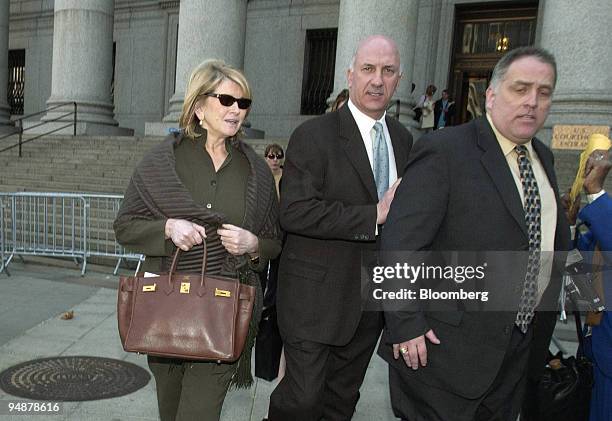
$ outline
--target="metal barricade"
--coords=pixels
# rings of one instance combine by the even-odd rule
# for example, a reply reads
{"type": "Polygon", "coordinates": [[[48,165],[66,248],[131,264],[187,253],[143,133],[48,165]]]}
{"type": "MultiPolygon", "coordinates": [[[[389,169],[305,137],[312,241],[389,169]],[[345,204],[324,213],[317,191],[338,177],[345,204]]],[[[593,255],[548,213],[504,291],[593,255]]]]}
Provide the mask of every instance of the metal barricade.
{"type": "Polygon", "coordinates": [[[10,220],[8,218],[8,208],[5,213],[5,206],[7,206],[9,202],[6,197],[0,196],[0,274],[5,270],[8,275],[9,273],[6,267],[11,260],[6,258],[6,254],[10,251],[8,248],[10,244],[7,239],[10,237],[10,232],[8,229],[10,220]]]}
{"type": "Polygon", "coordinates": [[[117,258],[114,274],[116,274],[122,260],[137,260],[139,269],[144,256],[129,252],[116,242],[112,225],[124,196],[116,195],[74,194],[68,193],[39,193],[21,192],[19,193],[0,193],[0,236],[1,262],[0,271],[8,272],[7,267],[15,255],[29,255],[70,257],[82,260],[82,275],[86,270],[88,256],[95,256],[117,258]]]}
{"type": "Polygon", "coordinates": [[[22,192],[18,193],[3,194],[4,199],[10,200],[10,214],[11,230],[10,245],[10,254],[6,266],[15,255],[30,255],[72,257],[76,259],[82,259],[82,274],[85,273],[87,261],[87,239],[86,228],[87,210],[84,198],[78,194],[60,193],[43,193],[22,192]]]}
{"type": "Polygon", "coordinates": [[[114,271],[116,275],[122,260],[135,260],[139,262],[136,271],[138,271],[141,263],[144,258],[141,254],[132,253],[128,252],[125,248],[117,243],[114,233],[113,227],[113,223],[121,205],[123,199],[123,195],[91,194],[82,194],[85,200],[88,208],[87,228],[88,242],[88,256],[95,256],[118,258],[114,271]]]}

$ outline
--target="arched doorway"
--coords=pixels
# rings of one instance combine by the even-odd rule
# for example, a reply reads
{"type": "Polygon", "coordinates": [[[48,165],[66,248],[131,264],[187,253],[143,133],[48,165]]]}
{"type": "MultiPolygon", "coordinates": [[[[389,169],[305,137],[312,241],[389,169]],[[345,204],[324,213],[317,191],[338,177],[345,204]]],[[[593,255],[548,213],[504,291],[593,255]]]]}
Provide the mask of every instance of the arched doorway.
{"type": "Polygon", "coordinates": [[[534,45],[535,39],[538,4],[530,1],[517,3],[473,4],[456,6],[449,92],[456,103],[456,111],[455,124],[459,124],[484,114],[485,107],[484,96],[494,67],[501,56],[509,50],[522,46],[534,45]]]}

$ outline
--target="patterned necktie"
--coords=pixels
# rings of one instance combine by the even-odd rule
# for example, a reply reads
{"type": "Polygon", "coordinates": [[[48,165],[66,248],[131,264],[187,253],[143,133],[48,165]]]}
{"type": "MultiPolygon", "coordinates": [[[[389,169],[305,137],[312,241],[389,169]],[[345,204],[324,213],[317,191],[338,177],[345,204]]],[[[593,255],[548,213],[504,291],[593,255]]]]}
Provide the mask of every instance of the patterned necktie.
{"type": "Polygon", "coordinates": [[[527,226],[529,239],[529,255],[526,274],[518,311],[515,323],[524,334],[526,332],[533,318],[538,288],[538,284],[537,280],[540,266],[541,224],[541,205],[538,187],[529,158],[527,156],[527,150],[525,146],[520,145],[515,147],[518,157],[517,159],[519,168],[520,177],[523,189],[525,203],[524,205],[525,221],[527,226]]]}
{"type": "Polygon", "coordinates": [[[373,170],[377,191],[378,197],[380,200],[389,187],[389,160],[387,144],[385,138],[383,128],[381,122],[376,122],[371,131],[371,135],[373,143],[373,170]]]}

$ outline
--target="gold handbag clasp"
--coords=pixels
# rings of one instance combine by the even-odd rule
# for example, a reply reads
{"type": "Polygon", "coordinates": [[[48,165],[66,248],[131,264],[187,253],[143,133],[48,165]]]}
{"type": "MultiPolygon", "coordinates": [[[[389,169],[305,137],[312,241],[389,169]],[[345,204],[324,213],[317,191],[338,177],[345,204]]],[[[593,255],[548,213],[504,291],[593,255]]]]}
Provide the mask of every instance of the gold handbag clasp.
{"type": "Polygon", "coordinates": [[[215,288],[215,296],[226,297],[231,297],[231,291],[218,289],[219,288],[215,288]]]}
{"type": "Polygon", "coordinates": [[[151,285],[143,285],[142,291],[145,292],[154,292],[156,289],[156,283],[155,283],[151,285]]]}
{"type": "Polygon", "coordinates": [[[189,294],[190,290],[190,283],[188,282],[182,282],[181,285],[180,289],[180,293],[185,294],[189,294]]]}

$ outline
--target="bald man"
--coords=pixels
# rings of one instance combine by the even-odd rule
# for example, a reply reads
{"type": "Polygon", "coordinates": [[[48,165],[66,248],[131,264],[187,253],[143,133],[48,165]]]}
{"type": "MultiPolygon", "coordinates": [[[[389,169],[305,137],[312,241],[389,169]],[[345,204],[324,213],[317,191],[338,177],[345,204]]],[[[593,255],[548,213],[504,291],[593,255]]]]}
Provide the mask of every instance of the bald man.
{"type": "Polygon", "coordinates": [[[310,120],[299,126],[292,135],[287,150],[281,192],[281,223],[288,236],[280,264],[277,302],[279,327],[283,338],[287,368],[285,376],[271,396],[269,418],[274,421],[299,420],[347,420],[352,418],[366,370],[382,328],[381,313],[362,311],[360,272],[362,251],[377,249],[378,236],[394,195],[397,179],[405,164],[412,145],[412,136],[402,124],[386,115],[386,108],[397,87],[401,77],[399,52],[394,41],[384,36],[376,35],[362,40],[358,46],[347,74],[349,90],[349,102],[337,111],[310,120]]]}

